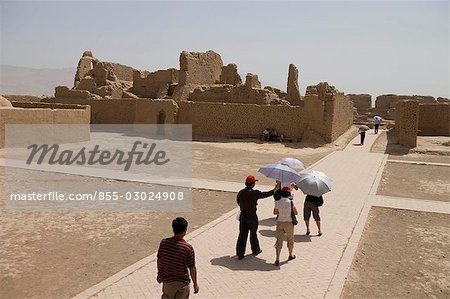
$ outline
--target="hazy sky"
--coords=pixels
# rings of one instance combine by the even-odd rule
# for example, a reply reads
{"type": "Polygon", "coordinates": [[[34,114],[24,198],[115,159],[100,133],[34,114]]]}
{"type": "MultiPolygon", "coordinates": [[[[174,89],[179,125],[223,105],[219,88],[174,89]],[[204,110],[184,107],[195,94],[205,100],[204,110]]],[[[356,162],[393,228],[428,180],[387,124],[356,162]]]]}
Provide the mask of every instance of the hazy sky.
{"type": "Polygon", "coordinates": [[[0,64],[41,68],[75,67],[83,51],[89,49],[101,60],[119,62],[139,69],[154,70],[179,66],[179,54],[182,50],[197,51],[213,50],[220,53],[225,64],[236,63],[241,74],[249,72],[258,74],[262,82],[285,90],[289,63],[293,63],[300,69],[300,86],[303,95],[306,86],[323,81],[327,81],[346,93],[369,93],[375,96],[385,93],[418,94],[450,97],[449,86],[450,51],[449,46],[449,1],[407,2],[403,1],[351,2],[282,2],[278,1],[262,2],[122,2],[113,1],[65,2],[0,2],[0,64]]]}

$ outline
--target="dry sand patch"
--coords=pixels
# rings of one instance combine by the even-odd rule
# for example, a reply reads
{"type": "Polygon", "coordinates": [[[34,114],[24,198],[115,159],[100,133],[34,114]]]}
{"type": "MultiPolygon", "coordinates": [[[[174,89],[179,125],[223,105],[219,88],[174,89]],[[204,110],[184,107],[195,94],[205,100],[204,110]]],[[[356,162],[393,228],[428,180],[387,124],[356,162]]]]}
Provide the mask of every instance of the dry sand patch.
{"type": "Polygon", "coordinates": [[[450,201],[450,167],[445,166],[423,165],[396,163],[392,163],[388,162],[385,167],[381,181],[377,191],[377,195],[385,195],[389,196],[413,198],[429,200],[450,201]]]}
{"type": "Polygon", "coordinates": [[[342,294],[342,298],[450,298],[450,280],[448,276],[450,272],[450,246],[450,215],[444,214],[375,207],[372,207],[367,221],[342,294]]]}

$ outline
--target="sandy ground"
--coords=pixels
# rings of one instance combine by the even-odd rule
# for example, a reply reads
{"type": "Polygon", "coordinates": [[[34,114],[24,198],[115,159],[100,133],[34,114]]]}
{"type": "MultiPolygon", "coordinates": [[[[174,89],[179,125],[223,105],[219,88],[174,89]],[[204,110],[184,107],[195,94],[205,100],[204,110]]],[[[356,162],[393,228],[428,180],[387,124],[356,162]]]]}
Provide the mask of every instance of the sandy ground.
{"type": "Polygon", "coordinates": [[[394,160],[415,161],[422,162],[445,163],[450,164],[450,137],[444,136],[417,136],[417,147],[413,148],[409,148],[391,143],[395,141],[393,137],[384,130],[377,139],[372,147],[371,151],[389,154],[388,158],[394,160]]]}
{"type": "Polygon", "coordinates": [[[420,165],[397,163],[390,163],[388,162],[385,167],[383,174],[377,193],[379,195],[413,198],[429,200],[446,201],[450,201],[450,167],[445,166],[420,165]]]}
{"type": "Polygon", "coordinates": [[[450,280],[448,274],[450,270],[450,246],[450,215],[395,209],[372,207],[361,240],[342,294],[342,298],[450,298],[450,280]]]}
{"type": "MultiPolygon", "coordinates": [[[[219,217],[236,206],[234,193],[200,190],[193,190],[193,211],[185,213],[39,213],[6,213],[3,208],[4,202],[0,202],[0,292],[0,298],[68,298],[82,291],[156,251],[159,241],[164,237],[171,235],[170,221],[177,216],[184,216],[189,220],[191,231],[219,217]]],[[[342,148],[356,135],[356,130],[352,129],[332,144],[320,146],[303,144],[258,143],[252,140],[209,142],[193,142],[193,176],[197,178],[242,182],[248,174],[258,175],[261,184],[270,184],[274,182],[257,174],[257,170],[261,164],[274,163],[286,156],[298,157],[308,166],[335,150],[342,148]]],[[[90,182],[97,180],[100,186],[106,183],[103,178],[84,178],[90,182]]],[[[4,168],[0,168],[0,183],[4,180],[4,168]]],[[[26,184],[22,185],[25,193],[27,190],[26,184]]],[[[4,199],[0,188],[0,199],[4,199]]]]}
{"type": "Polygon", "coordinates": [[[382,195],[413,198],[429,200],[450,201],[448,194],[450,194],[450,146],[446,145],[450,141],[450,137],[438,136],[418,136],[418,147],[411,149],[390,143],[389,135],[383,132],[372,147],[372,152],[383,152],[389,154],[388,159],[405,161],[428,162],[449,164],[449,166],[419,165],[413,164],[394,163],[388,162],[385,167],[381,181],[378,189],[377,194],[382,195]]]}

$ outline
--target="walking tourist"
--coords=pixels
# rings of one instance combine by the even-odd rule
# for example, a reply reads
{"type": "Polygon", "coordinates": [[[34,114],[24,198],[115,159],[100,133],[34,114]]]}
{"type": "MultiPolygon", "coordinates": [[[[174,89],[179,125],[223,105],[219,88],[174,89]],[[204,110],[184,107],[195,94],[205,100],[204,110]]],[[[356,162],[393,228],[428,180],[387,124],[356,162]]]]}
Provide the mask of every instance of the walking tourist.
{"type": "Polygon", "coordinates": [[[383,119],[379,116],[375,116],[374,119],[374,133],[377,134],[379,129],[379,127],[383,119]]]}
{"type": "Polygon", "coordinates": [[[368,129],[368,127],[367,126],[364,125],[358,128],[360,129],[358,131],[360,135],[360,144],[362,145],[364,144],[365,134],[368,129]],[[365,128],[367,127],[367,129],[365,128]]]}
{"type": "Polygon", "coordinates": [[[296,216],[298,213],[293,200],[291,196],[291,189],[288,187],[284,187],[281,191],[281,198],[275,202],[275,205],[273,213],[278,216],[277,217],[276,236],[277,240],[275,245],[276,251],[276,259],[274,265],[277,266],[279,265],[279,260],[281,251],[283,244],[284,235],[288,236],[287,237],[287,246],[289,254],[288,261],[293,260],[297,256],[293,255],[294,239],[294,226],[291,214],[294,213],[296,216]]]}
{"type": "Polygon", "coordinates": [[[257,207],[257,202],[259,199],[266,198],[273,195],[276,190],[278,185],[271,191],[264,192],[254,189],[256,181],[257,181],[254,176],[247,176],[245,183],[245,188],[239,191],[237,195],[237,203],[240,207],[239,226],[239,234],[236,246],[236,254],[239,259],[243,259],[245,255],[246,245],[249,232],[250,232],[250,241],[252,254],[256,256],[262,252],[257,235],[258,226],[257,207]]]}
{"type": "Polygon", "coordinates": [[[307,230],[306,235],[310,235],[309,219],[310,219],[312,213],[318,229],[318,236],[322,235],[320,219],[319,210],[319,205],[320,207],[323,203],[323,198],[324,197],[320,196],[319,197],[311,195],[307,195],[305,199],[303,212],[304,218],[307,230]]]}
{"type": "Polygon", "coordinates": [[[195,265],[195,255],[193,247],[184,240],[187,229],[188,223],[185,218],[179,217],[172,221],[172,225],[174,236],[170,238],[163,239],[160,244],[157,255],[157,269],[158,267],[157,282],[163,284],[162,289],[163,294],[161,298],[167,299],[172,298],[189,298],[190,288],[190,280],[188,270],[189,269],[190,275],[193,282],[194,293],[198,293],[199,289],[197,281],[197,271],[195,265]]]}

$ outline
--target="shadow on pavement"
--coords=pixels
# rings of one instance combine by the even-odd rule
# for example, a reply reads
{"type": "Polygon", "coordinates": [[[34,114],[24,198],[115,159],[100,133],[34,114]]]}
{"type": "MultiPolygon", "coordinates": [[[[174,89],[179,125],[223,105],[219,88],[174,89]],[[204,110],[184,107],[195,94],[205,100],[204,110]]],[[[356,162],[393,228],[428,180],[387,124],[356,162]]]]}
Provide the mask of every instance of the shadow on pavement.
{"type": "Polygon", "coordinates": [[[234,271],[269,271],[278,270],[280,268],[259,258],[251,255],[247,255],[244,259],[240,260],[235,256],[226,256],[215,258],[210,261],[212,265],[222,266],[234,271]]]}
{"type": "Polygon", "coordinates": [[[274,217],[269,217],[271,218],[267,218],[259,221],[259,225],[266,226],[276,226],[276,218],[274,217]]]}
{"type": "MultiPolygon", "coordinates": [[[[311,236],[309,235],[304,235],[294,234],[294,242],[311,242],[311,236]]],[[[274,243],[276,240],[276,232],[272,230],[259,230],[259,232],[262,236],[269,237],[273,237],[274,239],[274,243]]]]}

